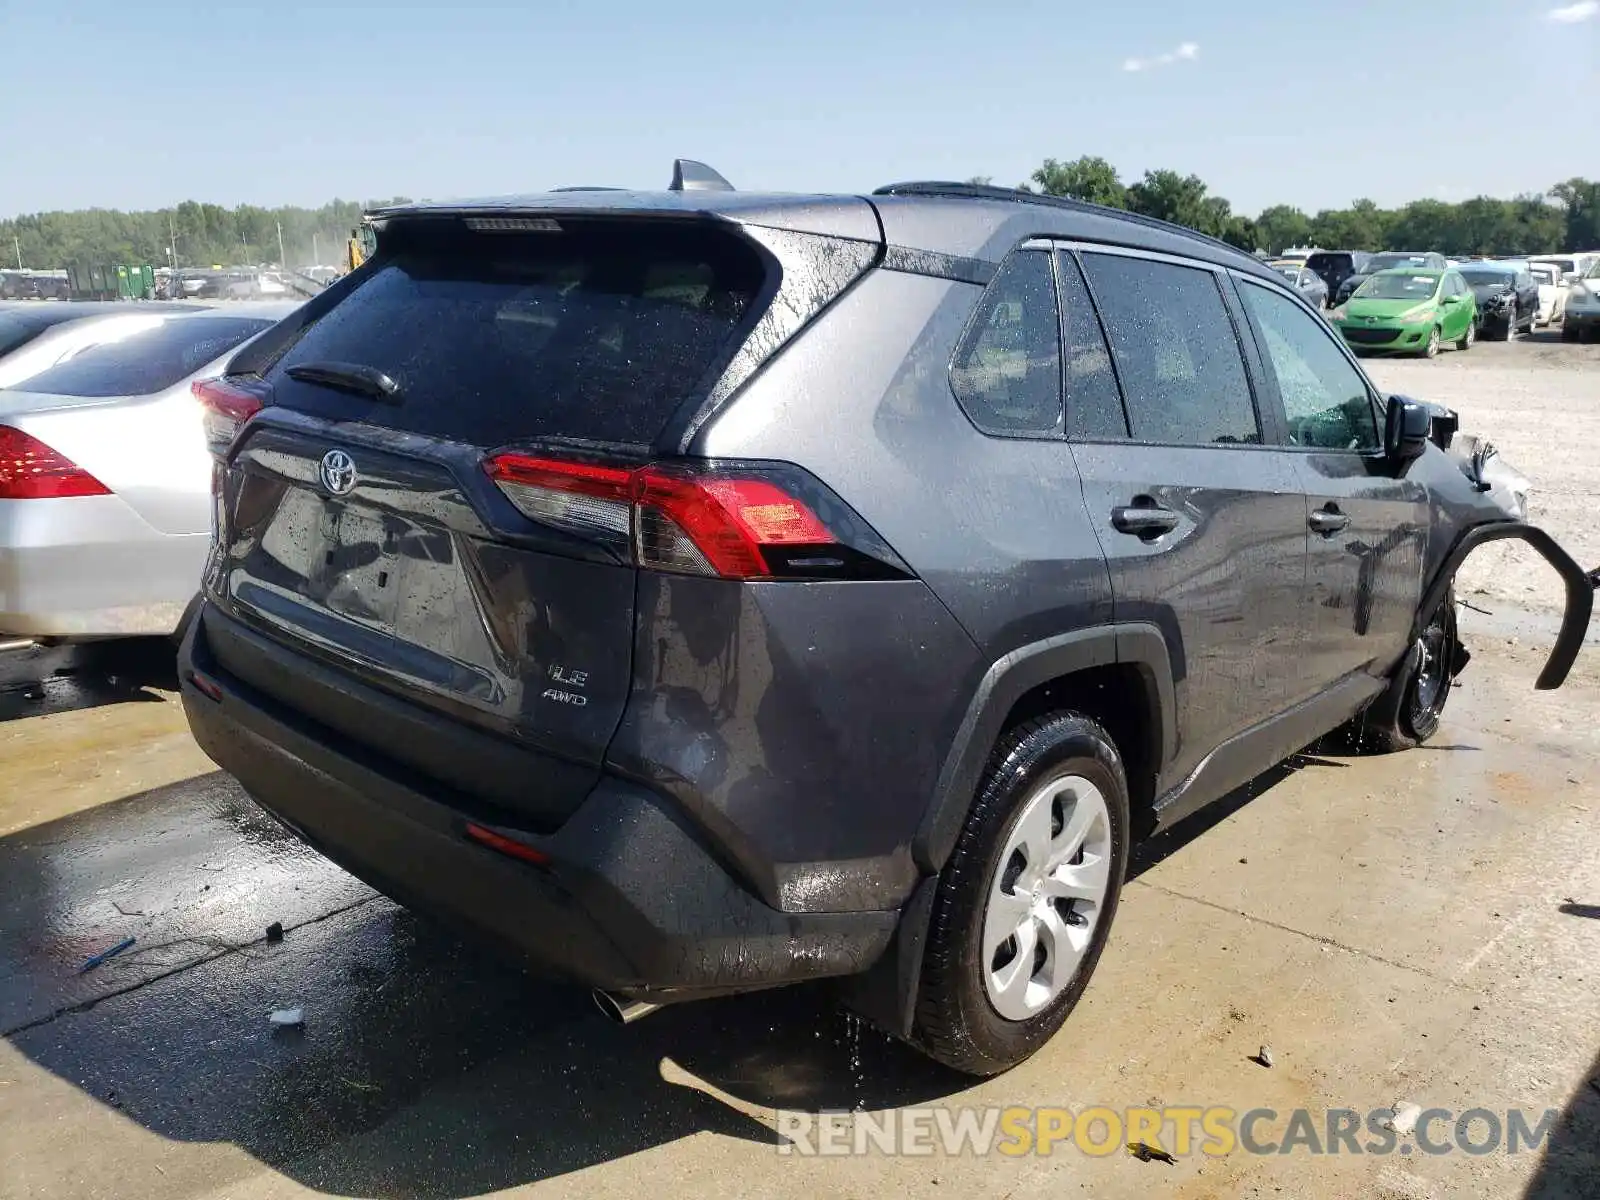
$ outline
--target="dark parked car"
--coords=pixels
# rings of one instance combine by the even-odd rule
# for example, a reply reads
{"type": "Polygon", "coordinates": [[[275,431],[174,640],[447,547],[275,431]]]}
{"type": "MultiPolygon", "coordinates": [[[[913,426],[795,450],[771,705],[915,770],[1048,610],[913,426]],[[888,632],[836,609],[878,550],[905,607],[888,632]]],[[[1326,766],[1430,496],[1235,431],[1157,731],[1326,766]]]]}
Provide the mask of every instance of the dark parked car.
{"type": "Polygon", "coordinates": [[[990,1074],[1023,1060],[1055,1032],[1087,985],[1112,923],[1131,847],[1349,720],[1386,748],[1428,740],[1463,663],[1450,584],[1464,552],[1486,538],[1528,539],[1569,580],[1569,609],[1540,686],[1560,685],[1586,632],[1592,595],[1580,569],[1485,474],[1489,459],[1448,452],[1455,415],[1377,392],[1335,333],[1276,272],[1228,246],[1164,223],[1068,201],[958,184],[904,184],[866,196],[778,196],[711,190],[570,193],[396,208],[375,215],[375,256],[234,358],[223,381],[198,387],[218,468],[218,533],[179,669],[194,736],[268,810],[349,869],[407,904],[472,926],[540,969],[593,988],[624,1019],[656,1005],[832,976],[871,1018],[959,1070],[990,1074]]]}
{"type": "Polygon", "coordinates": [[[1326,307],[1329,291],[1328,285],[1322,277],[1305,265],[1290,260],[1288,261],[1275,261],[1269,264],[1294,286],[1308,302],[1319,309],[1326,307]]]}
{"type": "Polygon", "coordinates": [[[1525,262],[1505,261],[1487,261],[1467,264],[1458,269],[1476,297],[1479,335],[1510,340],[1520,331],[1532,335],[1539,305],[1537,282],[1525,262]]]}
{"type": "Polygon", "coordinates": [[[1365,273],[1371,254],[1363,251],[1319,251],[1307,257],[1305,265],[1320,276],[1327,286],[1327,295],[1331,298],[1337,296],[1343,283],[1353,275],[1365,273]]]}
{"type": "Polygon", "coordinates": [[[1403,267],[1415,267],[1442,271],[1450,265],[1442,254],[1431,252],[1383,252],[1368,256],[1364,267],[1346,277],[1334,292],[1334,304],[1343,304],[1369,276],[1379,271],[1403,267]]]}

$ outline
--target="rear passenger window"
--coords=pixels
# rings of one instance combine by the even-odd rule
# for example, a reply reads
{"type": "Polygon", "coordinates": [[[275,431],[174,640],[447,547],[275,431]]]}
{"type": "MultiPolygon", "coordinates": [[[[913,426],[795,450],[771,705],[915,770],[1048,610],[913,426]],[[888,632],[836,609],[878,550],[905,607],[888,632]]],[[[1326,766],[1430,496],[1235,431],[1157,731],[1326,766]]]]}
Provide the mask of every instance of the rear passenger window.
{"type": "Polygon", "coordinates": [[[1135,441],[1191,445],[1260,443],[1261,436],[1235,331],[1212,272],[1149,259],[1089,253],[1083,255],[1085,270],[1109,335],[1135,441]]]}
{"type": "Polygon", "coordinates": [[[1288,423],[1289,441],[1300,446],[1354,451],[1375,449],[1379,443],[1375,413],[1365,381],[1317,321],[1289,299],[1260,286],[1247,283],[1240,289],[1246,305],[1262,333],[1267,361],[1276,378],[1288,423]]]}
{"type": "Polygon", "coordinates": [[[1070,254],[1062,253],[1056,258],[1063,314],[1066,390],[1066,433],[1071,438],[1083,440],[1127,439],[1128,429],[1109,352],[1078,265],[1070,254]]]}
{"type": "Polygon", "coordinates": [[[1062,430],[1060,323],[1049,253],[1031,250],[1014,253],[1003,264],[981,299],[951,363],[951,384],[960,405],[976,426],[986,432],[1014,436],[1050,436],[1062,430]]]}

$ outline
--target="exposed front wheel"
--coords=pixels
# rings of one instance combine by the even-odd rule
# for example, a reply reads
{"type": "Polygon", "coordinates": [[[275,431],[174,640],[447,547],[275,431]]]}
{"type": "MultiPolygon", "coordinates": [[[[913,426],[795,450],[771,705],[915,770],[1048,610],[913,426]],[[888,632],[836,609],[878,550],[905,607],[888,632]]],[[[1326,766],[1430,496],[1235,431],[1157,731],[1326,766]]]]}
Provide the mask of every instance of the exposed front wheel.
{"type": "Polygon", "coordinates": [[[1457,350],[1468,350],[1475,344],[1476,336],[1476,325],[1474,321],[1469,321],[1466,326],[1462,337],[1455,342],[1457,350]]]}
{"type": "Polygon", "coordinates": [[[976,801],[938,885],[917,1006],[915,1039],[924,1051],[952,1068],[974,1075],[993,1075],[1026,1060],[1058,1030],[1086,987],[1108,936],[1127,863],[1129,816],[1126,777],[1116,748],[1099,724],[1076,714],[1059,713],[1033,721],[1009,733],[993,754],[976,801]]]}
{"type": "Polygon", "coordinates": [[[1384,752],[1412,748],[1428,740],[1437,730],[1457,672],[1460,646],[1457,634],[1454,591],[1452,587],[1392,677],[1387,689],[1360,718],[1362,744],[1371,743],[1384,752]]]}
{"type": "Polygon", "coordinates": [[[1441,341],[1440,329],[1436,326],[1430,331],[1428,339],[1421,353],[1423,357],[1430,359],[1437,358],[1440,351],[1441,341]]]}

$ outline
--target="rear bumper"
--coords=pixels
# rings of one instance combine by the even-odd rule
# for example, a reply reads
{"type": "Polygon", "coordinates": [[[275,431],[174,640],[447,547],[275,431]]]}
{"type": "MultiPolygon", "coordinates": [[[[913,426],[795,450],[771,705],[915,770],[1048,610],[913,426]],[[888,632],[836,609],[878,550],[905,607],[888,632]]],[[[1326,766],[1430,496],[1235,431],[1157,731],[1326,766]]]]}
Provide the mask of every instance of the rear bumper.
{"type": "Polygon", "coordinates": [[[1575,310],[1569,306],[1562,314],[1563,327],[1587,330],[1600,328],[1600,307],[1575,310]]]}
{"type": "Polygon", "coordinates": [[[559,830],[543,835],[500,829],[546,857],[541,865],[526,863],[467,839],[467,816],[443,801],[342,751],[341,742],[219,670],[208,654],[203,629],[209,607],[187,632],[179,662],[184,704],[198,744],[263,806],[332,860],[407,906],[481,935],[543,974],[628,995],[692,998],[863,972],[882,955],[896,928],[899,912],[784,913],[767,906],[739,884],[660,796],[624,781],[605,776],[559,830]],[[195,688],[196,670],[220,691],[220,701],[195,688]]]}
{"type": "Polygon", "coordinates": [[[207,534],[169,535],[156,531],[115,494],[47,500],[0,500],[0,635],[52,638],[104,637],[172,634],[198,589],[209,542],[207,534]]]}

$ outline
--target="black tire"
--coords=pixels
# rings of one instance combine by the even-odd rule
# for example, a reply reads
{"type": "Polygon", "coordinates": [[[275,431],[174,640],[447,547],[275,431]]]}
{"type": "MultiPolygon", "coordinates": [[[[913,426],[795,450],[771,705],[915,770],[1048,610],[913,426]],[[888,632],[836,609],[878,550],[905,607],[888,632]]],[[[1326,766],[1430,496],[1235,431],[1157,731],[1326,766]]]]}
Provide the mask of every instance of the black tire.
{"type": "Polygon", "coordinates": [[[1423,349],[1419,352],[1421,356],[1427,359],[1436,359],[1440,353],[1441,345],[1441,329],[1436,326],[1431,329],[1426,343],[1423,349]]]}
{"type": "Polygon", "coordinates": [[[1517,320],[1514,310],[1506,316],[1504,329],[1499,339],[1508,342],[1515,340],[1517,320]]]}
{"type": "Polygon", "coordinates": [[[1561,330],[1561,338],[1563,342],[1576,343],[1580,341],[1579,331],[1577,327],[1568,325],[1564,323],[1561,330]]]}
{"type": "Polygon", "coordinates": [[[1461,338],[1455,342],[1455,347],[1459,352],[1468,350],[1476,343],[1476,321],[1469,321],[1461,338]]]}
{"type": "Polygon", "coordinates": [[[1091,719],[1065,711],[1036,719],[1008,732],[994,750],[965,825],[938,883],[917,1002],[914,1041],[929,1056],[958,1071],[978,1076],[996,1075],[1026,1060],[1057,1032],[1085,989],[1109,935],[1127,865],[1130,820],[1127,784],[1120,755],[1106,732],[1091,719]],[[1055,999],[1030,1018],[1015,1021],[1002,1017],[989,1000],[982,978],[981,946],[990,886],[997,872],[1007,867],[999,861],[1023,800],[1053,775],[1081,775],[1102,791],[1110,824],[1110,878],[1100,915],[1074,977],[1055,999]]]}
{"type": "Polygon", "coordinates": [[[1418,643],[1412,646],[1390,680],[1389,686],[1359,718],[1358,745],[1384,753],[1413,748],[1427,741],[1437,730],[1452,687],[1459,649],[1454,592],[1452,587],[1418,643]]]}

